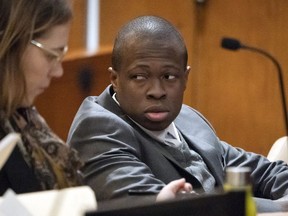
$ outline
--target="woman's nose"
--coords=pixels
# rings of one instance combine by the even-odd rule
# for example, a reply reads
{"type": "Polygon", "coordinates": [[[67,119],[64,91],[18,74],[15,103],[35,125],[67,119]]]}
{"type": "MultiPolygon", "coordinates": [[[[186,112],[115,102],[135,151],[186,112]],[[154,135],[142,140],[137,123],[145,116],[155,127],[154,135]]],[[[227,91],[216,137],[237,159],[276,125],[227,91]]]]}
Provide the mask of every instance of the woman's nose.
{"type": "Polygon", "coordinates": [[[63,67],[61,62],[56,62],[55,66],[54,64],[53,67],[51,69],[51,73],[50,71],[51,76],[55,77],[57,78],[62,76],[64,72],[63,67]]]}

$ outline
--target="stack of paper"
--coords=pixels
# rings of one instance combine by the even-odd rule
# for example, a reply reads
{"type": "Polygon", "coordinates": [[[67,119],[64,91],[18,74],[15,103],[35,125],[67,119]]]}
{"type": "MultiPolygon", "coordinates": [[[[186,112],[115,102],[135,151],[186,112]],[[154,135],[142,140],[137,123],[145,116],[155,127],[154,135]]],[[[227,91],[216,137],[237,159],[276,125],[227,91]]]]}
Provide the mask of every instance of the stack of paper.
{"type": "Polygon", "coordinates": [[[16,195],[12,190],[8,190],[0,200],[0,216],[19,216],[17,215],[26,216],[83,216],[85,212],[97,209],[97,204],[96,200],[95,195],[91,188],[87,186],[83,186],[79,187],[76,187],[59,190],[54,190],[39,192],[29,193],[16,195]]]}

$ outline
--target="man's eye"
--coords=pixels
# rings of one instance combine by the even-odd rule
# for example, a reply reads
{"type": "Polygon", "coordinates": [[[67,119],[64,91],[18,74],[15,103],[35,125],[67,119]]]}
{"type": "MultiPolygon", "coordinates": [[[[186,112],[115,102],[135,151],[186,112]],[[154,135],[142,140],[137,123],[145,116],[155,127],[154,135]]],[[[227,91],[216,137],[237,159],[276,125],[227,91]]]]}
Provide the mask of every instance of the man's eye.
{"type": "Polygon", "coordinates": [[[143,75],[134,75],[132,78],[136,80],[143,80],[147,78],[143,75]]]}
{"type": "Polygon", "coordinates": [[[171,80],[175,79],[177,77],[174,75],[166,74],[168,75],[164,75],[164,79],[171,80]]]}

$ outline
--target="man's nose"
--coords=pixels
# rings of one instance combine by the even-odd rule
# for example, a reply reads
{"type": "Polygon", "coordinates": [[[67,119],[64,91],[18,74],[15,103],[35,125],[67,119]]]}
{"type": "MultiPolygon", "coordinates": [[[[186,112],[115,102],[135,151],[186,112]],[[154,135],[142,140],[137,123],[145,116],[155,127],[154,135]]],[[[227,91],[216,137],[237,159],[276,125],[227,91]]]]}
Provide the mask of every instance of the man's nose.
{"type": "Polygon", "coordinates": [[[164,84],[162,83],[160,79],[154,79],[150,81],[149,87],[147,93],[147,97],[150,98],[158,99],[162,99],[166,97],[166,92],[164,84]]]}

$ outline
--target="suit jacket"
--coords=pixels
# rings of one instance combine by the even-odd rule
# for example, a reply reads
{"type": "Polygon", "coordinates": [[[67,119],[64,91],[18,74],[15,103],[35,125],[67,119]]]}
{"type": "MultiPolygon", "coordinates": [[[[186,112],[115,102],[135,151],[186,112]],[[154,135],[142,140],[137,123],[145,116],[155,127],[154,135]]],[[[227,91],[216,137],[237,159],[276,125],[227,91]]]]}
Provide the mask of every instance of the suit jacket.
{"type": "MultiPolygon", "coordinates": [[[[86,183],[94,189],[98,201],[107,200],[113,198],[126,197],[130,194],[145,193],[156,193],[160,191],[164,185],[175,179],[184,178],[195,187],[195,178],[181,166],[179,162],[166,150],[164,145],[151,137],[144,132],[132,121],[126,115],[112,98],[113,90],[109,85],[99,97],[91,96],[85,99],[79,109],[72,124],[68,137],[68,143],[78,150],[80,156],[85,162],[83,172],[86,183]]],[[[268,161],[265,157],[236,148],[220,140],[207,120],[198,112],[190,107],[183,105],[181,110],[174,122],[176,126],[183,136],[191,149],[199,153],[202,157],[216,181],[215,187],[220,187],[223,185],[225,170],[226,166],[248,166],[252,168],[252,175],[254,186],[254,195],[262,198],[277,199],[288,193],[288,169],[286,164],[280,161],[272,163],[268,161]]]]}

